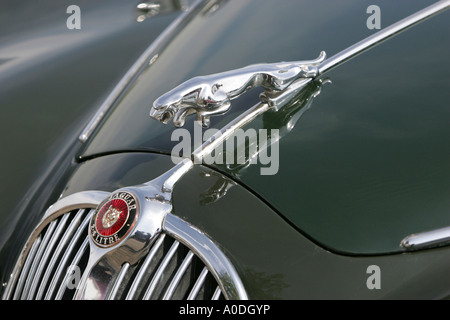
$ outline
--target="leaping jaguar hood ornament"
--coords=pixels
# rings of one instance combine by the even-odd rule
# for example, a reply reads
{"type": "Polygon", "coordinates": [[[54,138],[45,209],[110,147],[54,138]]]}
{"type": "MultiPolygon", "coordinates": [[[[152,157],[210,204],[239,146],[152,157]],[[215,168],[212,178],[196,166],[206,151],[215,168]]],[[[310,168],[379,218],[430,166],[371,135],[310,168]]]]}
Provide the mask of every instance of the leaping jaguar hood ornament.
{"type": "Polygon", "coordinates": [[[297,80],[316,77],[319,71],[318,66],[327,58],[323,50],[315,60],[252,65],[238,69],[211,75],[195,77],[185,82],[161,96],[155,101],[150,112],[151,117],[165,124],[173,118],[173,122],[176,127],[180,127],[184,125],[186,117],[194,113],[198,114],[197,119],[205,127],[209,126],[210,116],[222,115],[230,110],[232,100],[251,89],[257,87],[262,87],[267,92],[280,92],[284,90],[297,80]]]}
{"type": "MultiPolygon", "coordinates": [[[[275,96],[276,100],[290,90],[294,95],[310,80],[322,75],[326,72],[412,26],[423,21],[440,12],[450,8],[450,0],[441,0],[383,29],[326,59],[326,54],[322,51],[317,59],[306,61],[301,61],[251,65],[246,67],[221,73],[193,78],[185,82],[156,99],[150,112],[151,117],[165,124],[172,119],[175,126],[180,127],[184,125],[187,116],[196,113],[197,119],[206,128],[209,124],[211,116],[221,115],[229,111],[231,104],[231,100],[255,87],[263,87],[265,91],[261,97],[261,102],[268,102],[273,107],[271,99],[275,96]]],[[[292,97],[288,93],[287,98],[292,97]]]]}

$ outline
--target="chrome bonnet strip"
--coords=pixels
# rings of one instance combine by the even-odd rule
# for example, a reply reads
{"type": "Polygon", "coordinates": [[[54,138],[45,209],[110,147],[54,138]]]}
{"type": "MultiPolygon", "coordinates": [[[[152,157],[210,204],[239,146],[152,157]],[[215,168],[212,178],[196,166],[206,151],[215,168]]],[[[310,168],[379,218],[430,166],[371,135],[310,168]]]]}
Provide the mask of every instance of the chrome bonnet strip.
{"type": "Polygon", "coordinates": [[[425,232],[410,235],[406,237],[401,241],[400,246],[406,249],[410,250],[414,250],[432,247],[446,244],[450,242],[450,227],[442,228],[425,232]]]}
{"type": "Polygon", "coordinates": [[[200,146],[192,152],[192,159],[195,164],[201,164],[205,155],[211,154],[216,147],[220,145],[226,140],[230,137],[240,128],[253,121],[257,117],[265,112],[270,109],[269,104],[265,103],[258,103],[243,113],[232,121],[226,125],[210,138],[207,140],[200,146]]]}
{"type": "Polygon", "coordinates": [[[449,8],[450,4],[450,0],[441,0],[385,28],[370,36],[327,59],[319,66],[319,75],[321,75],[335,67],[373,47],[387,40],[391,37],[435,15],[449,8]]]}

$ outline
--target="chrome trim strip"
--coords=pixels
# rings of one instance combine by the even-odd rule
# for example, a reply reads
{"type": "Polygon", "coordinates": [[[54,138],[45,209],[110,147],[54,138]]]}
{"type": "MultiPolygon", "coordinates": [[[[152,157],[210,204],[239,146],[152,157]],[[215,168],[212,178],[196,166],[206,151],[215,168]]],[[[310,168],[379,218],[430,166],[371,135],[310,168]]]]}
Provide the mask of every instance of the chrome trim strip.
{"type": "MultiPolygon", "coordinates": [[[[251,122],[256,118],[269,110],[277,111],[282,111],[285,115],[287,123],[281,123],[278,128],[281,132],[279,139],[292,130],[302,115],[310,108],[313,101],[320,93],[322,85],[331,82],[328,78],[315,80],[309,78],[298,80],[283,92],[265,92],[261,94],[261,101],[245,111],[223,127],[215,134],[192,152],[191,157],[194,164],[202,164],[204,156],[211,154],[214,150],[226,140],[233,136],[238,130],[251,122]]],[[[194,130],[200,127],[199,121],[194,122],[194,130]]],[[[252,157],[257,156],[252,153],[252,157]]],[[[270,140],[273,142],[278,140],[270,140]]]]}
{"type": "Polygon", "coordinates": [[[84,143],[89,137],[111,107],[122,93],[145,68],[156,59],[159,54],[167,45],[171,36],[179,32],[198,12],[202,10],[207,3],[207,1],[201,0],[196,0],[187,10],[181,13],[179,17],[174,20],[150,45],[142,54],[113,89],[106,99],[101,105],[96,113],[83,130],[79,137],[79,140],[84,143]]]}
{"type": "Polygon", "coordinates": [[[170,300],[179,284],[181,279],[190,265],[194,256],[193,252],[189,251],[185,257],[182,263],[178,269],[170,284],[165,293],[162,300],[170,300]]]}
{"type": "Polygon", "coordinates": [[[450,0],[441,0],[389,26],[366,38],[338,53],[329,58],[319,65],[319,76],[339,65],[373,47],[383,42],[393,36],[441,12],[450,6],[450,0]]]}
{"type": "Polygon", "coordinates": [[[148,269],[148,268],[156,254],[161,247],[163,243],[165,238],[165,234],[161,234],[151,249],[144,262],[132,284],[130,289],[126,297],[126,300],[130,300],[134,299],[134,296],[139,286],[142,282],[142,280],[144,276],[148,269]]]}
{"type": "Polygon", "coordinates": [[[400,246],[406,249],[410,250],[414,250],[432,247],[446,244],[450,242],[450,227],[442,228],[426,232],[419,233],[410,235],[406,237],[401,241],[400,246]]]}
{"type": "MultiPolygon", "coordinates": [[[[235,133],[239,128],[241,128],[252,121],[257,117],[265,112],[271,108],[268,103],[258,103],[227,124],[198,148],[192,152],[192,159],[195,164],[201,164],[204,156],[212,153],[214,149],[235,133]]],[[[199,123],[195,121],[194,125],[199,125],[199,123]]]]}
{"type": "Polygon", "coordinates": [[[204,267],[196,282],[187,298],[187,300],[195,300],[209,272],[207,268],[205,267],[204,267]]]}
{"type": "Polygon", "coordinates": [[[148,300],[150,299],[160,280],[166,268],[173,257],[177,250],[179,245],[179,241],[174,241],[169,251],[165,256],[163,260],[152,279],[151,282],[144,295],[143,300],[148,300]]]}
{"type": "MultiPolygon", "coordinates": [[[[73,259],[71,265],[79,265],[79,262],[81,258],[85,252],[88,248],[89,244],[88,238],[90,237],[88,236],[87,235],[84,241],[77,252],[76,256],[73,259]]],[[[67,287],[67,286],[70,276],[69,272],[68,274],[67,272],[56,295],[55,299],[58,300],[62,299],[63,296],[67,287]]]]}
{"type": "Polygon", "coordinates": [[[53,220],[60,215],[70,211],[76,210],[80,208],[94,209],[111,193],[102,191],[90,191],[85,191],[76,193],[65,197],[57,201],[56,203],[49,207],[38,225],[41,227],[33,232],[39,234],[45,226],[49,221],[53,220]]]}
{"type": "Polygon", "coordinates": [[[200,258],[212,274],[216,279],[226,299],[236,299],[247,300],[248,296],[236,270],[228,259],[209,237],[203,233],[176,216],[169,213],[164,222],[163,228],[166,233],[182,243],[186,243],[189,248],[200,258]]]}
{"type": "MultiPolygon", "coordinates": [[[[56,248],[52,255],[49,263],[42,278],[36,298],[37,300],[41,299],[43,295],[51,274],[56,264],[60,261],[59,257],[62,252],[66,247],[79,225],[81,221],[83,215],[85,211],[80,209],[75,216],[70,223],[70,224],[63,234],[61,240],[59,240],[56,248]]],[[[69,219],[70,212],[63,217],[69,219]]]]}
{"type": "MultiPolygon", "coordinates": [[[[68,246],[65,251],[64,255],[61,259],[46,294],[45,300],[49,300],[52,296],[56,288],[57,282],[63,272],[66,272],[67,263],[70,255],[73,251],[75,249],[75,245],[78,241],[83,233],[86,229],[91,216],[93,209],[85,215],[84,219],[79,226],[76,233],[72,238],[68,246]]],[[[76,264],[78,266],[78,260],[76,264]]],[[[65,283],[64,279],[62,283],[65,283]]]]}
{"type": "Polygon", "coordinates": [[[33,281],[32,286],[28,294],[28,299],[33,299],[40,300],[40,296],[36,295],[34,298],[35,292],[38,288],[37,286],[41,280],[45,282],[48,280],[45,276],[41,276],[43,273],[51,254],[52,254],[53,250],[57,243],[61,241],[60,238],[63,234],[63,232],[66,226],[70,213],[65,213],[62,217],[58,224],[57,228],[53,234],[51,235],[51,239],[45,249],[45,253],[40,261],[39,266],[36,273],[35,273],[33,281]]]}
{"type": "Polygon", "coordinates": [[[211,299],[212,300],[219,300],[221,293],[220,287],[218,285],[211,299]]]}
{"type": "Polygon", "coordinates": [[[38,251],[32,265],[25,284],[25,289],[22,294],[21,299],[23,300],[28,299],[30,298],[29,294],[27,298],[27,293],[30,292],[32,286],[35,273],[36,273],[41,261],[43,255],[47,246],[48,241],[49,242],[56,227],[57,221],[55,220],[50,223],[50,224],[48,229],[41,243],[38,251]]]}
{"type": "MultiPolygon", "coordinates": [[[[30,251],[29,257],[27,259],[23,267],[18,281],[19,281],[14,295],[13,298],[15,300],[19,299],[20,293],[22,290],[26,281],[26,275],[28,275],[32,262],[35,261],[35,256],[37,252],[39,249],[41,241],[41,237],[38,237],[34,242],[30,251]]],[[[5,293],[5,297],[8,299],[10,295],[10,290],[13,286],[9,286],[9,290],[5,293]]]]}
{"type": "MultiPolygon", "coordinates": [[[[179,180],[188,172],[189,172],[193,165],[192,161],[188,159],[183,159],[182,161],[177,164],[174,168],[168,171],[169,174],[164,174],[162,177],[163,181],[161,191],[164,193],[172,193],[174,187],[179,180]]],[[[154,182],[152,181],[148,182],[143,185],[150,185],[154,182]]],[[[170,201],[173,199],[169,199],[170,201]]]]}
{"type": "Polygon", "coordinates": [[[125,263],[119,273],[116,280],[115,279],[114,284],[107,298],[107,300],[112,300],[116,299],[116,297],[117,293],[121,286],[125,278],[130,267],[130,265],[129,263],[125,263]]]}

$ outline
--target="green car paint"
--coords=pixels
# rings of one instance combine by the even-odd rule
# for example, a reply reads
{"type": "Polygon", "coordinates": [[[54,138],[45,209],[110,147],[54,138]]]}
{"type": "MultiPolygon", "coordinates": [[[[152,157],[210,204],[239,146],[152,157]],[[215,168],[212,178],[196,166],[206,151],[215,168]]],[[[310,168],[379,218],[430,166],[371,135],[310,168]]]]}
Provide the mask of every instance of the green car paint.
{"type": "MultiPolygon", "coordinates": [[[[446,298],[450,283],[446,276],[450,257],[449,247],[407,253],[399,245],[404,235],[449,226],[450,156],[448,45],[449,11],[412,28],[326,74],[330,80],[296,124],[279,142],[279,171],[274,175],[261,176],[258,164],[236,171],[221,165],[197,166],[179,181],[174,192],[174,213],[203,231],[219,245],[236,268],[251,299],[355,299],[427,299],[446,298]],[[370,285],[372,265],[381,271],[381,287],[373,289],[370,285]]],[[[76,43],[72,50],[33,66],[34,73],[21,79],[21,73],[8,75],[0,86],[2,113],[5,151],[3,170],[0,248],[0,273],[3,283],[27,237],[45,208],[62,196],[85,190],[111,191],[150,180],[174,166],[169,156],[177,141],[171,141],[172,124],[164,125],[147,116],[152,103],[158,96],[192,77],[239,68],[253,63],[313,59],[323,49],[331,56],[376,31],[366,28],[368,2],[323,0],[317,1],[283,0],[283,5],[273,1],[250,0],[224,2],[218,10],[198,15],[168,45],[113,107],[85,145],[77,141],[77,135],[104,97],[139,54],[179,13],[155,16],[139,24],[126,4],[115,2],[116,14],[129,15],[123,27],[110,33],[99,29],[97,41],[76,43]],[[48,154],[54,160],[43,179],[31,184],[30,179],[46,157],[41,152],[54,142],[55,134],[70,129],[60,144],[65,147],[48,154]],[[37,104],[25,131],[18,132],[15,114],[37,104]],[[70,77],[61,75],[64,69],[75,78],[77,91],[63,90],[70,77]],[[29,183],[33,186],[27,195],[22,191],[29,183]],[[63,104],[72,112],[60,110],[63,104]],[[56,90],[55,96],[45,93],[56,90]]],[[[428,5],[430,1],[387,1],[379,1],[383,28],[428,5]]],[[[219,128],[258,102],[258,90],[238,98],[224,118],[212,118],[212,127],[219,128]]],[[[267,113],[253,122],[249,127],[272,129],[286,124],[273,113],[267,113]]],[[[107,27],[111,16],[100,16],[107,27]]],[[[193,132],[192,118],[184,126],[193,132]]],[[[79,34],[90,30],[83,24],[79,34]]],[[[79,1],[82,10],[88,4],[79,1]]],[[[67,14],[60,21],[64,25],[67,14]]]]}

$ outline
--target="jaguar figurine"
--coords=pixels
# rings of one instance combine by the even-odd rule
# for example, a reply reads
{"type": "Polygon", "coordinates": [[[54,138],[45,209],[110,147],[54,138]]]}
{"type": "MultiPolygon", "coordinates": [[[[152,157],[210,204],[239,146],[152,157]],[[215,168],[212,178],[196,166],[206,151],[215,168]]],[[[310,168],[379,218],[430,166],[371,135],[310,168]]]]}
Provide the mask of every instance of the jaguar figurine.
{"type": "Polygon", "coordinates": [[[322,51],[317,59],[306,61],[287,62],[267,64],[256,64],[238,69],[206,76],[195,77],[185,82],[156,99],[150,112],[151,117],[165,124],[173,118],[173,122],[176,127],[183,127],[186,117],[194,113],[198,114],[196,119],[201,122],[204,127],[208,127],[210,122],[210,116],[221,115],[229,111],[231,104],[231,100],[256,87],[262,87],[266,90],[273,91],[283,91],[299,78],[315,78],[318,74],[318,65],[325,60],[326,54],[322,51]]]}

